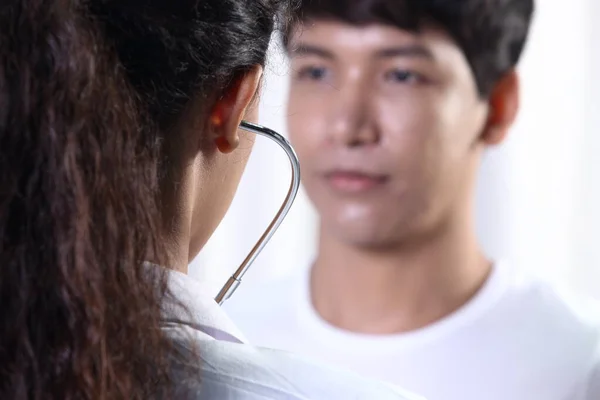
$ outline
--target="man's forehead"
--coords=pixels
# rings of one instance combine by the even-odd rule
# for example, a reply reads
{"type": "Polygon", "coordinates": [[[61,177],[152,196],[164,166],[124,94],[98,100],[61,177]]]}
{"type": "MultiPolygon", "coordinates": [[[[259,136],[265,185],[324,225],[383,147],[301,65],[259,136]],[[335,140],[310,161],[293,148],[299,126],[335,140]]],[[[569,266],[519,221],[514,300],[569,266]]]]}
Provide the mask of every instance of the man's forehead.
{"type": "Polygon", "coordinates": [[[414,42],[419,40],[420,34],[400,29],[392,26],[381,24],[355,25],[338,21],[322,20],[311,20],[304,23],[295,30],[292,38],[292,42],[305,41],[317,41],[322,44],[337,42],[345,42],[360,46],[379,45],[391,41],[395,41],[414,42]]]}
{"type": "Polygon", "coordinates": [[[462,52],[449,34],[434,23],[426,23],[421,26],[418,32],[414,32],[383,24],[354,25],[342,22],[326,20],[314,20],[303,23],[290,39],[288,46],[288,51],[291,57],[299,57],[305,55],[320,55],[313,51],[305,52],[306,48],[321,50],[335,56],[350,53],[380,57],[407,56],[433,60],[437,62],[448,57],[451,53],[462,52]]]}
{"type": "Polygon", "coordinates": [[[405,57],[414,57],[430,59],[434,59],[434,53],[429,42],[427,33],[419,33],[406,31],[383,24],[373,24],[362,26],[352,25],[340,22],[324,21],[318,21],[305,24],[305,28],[299,30],[294,36],[288,47],[291,57],[318,56],[325,58],[335,58],[340,55],[353,53],[378,58],[405,57]]]}

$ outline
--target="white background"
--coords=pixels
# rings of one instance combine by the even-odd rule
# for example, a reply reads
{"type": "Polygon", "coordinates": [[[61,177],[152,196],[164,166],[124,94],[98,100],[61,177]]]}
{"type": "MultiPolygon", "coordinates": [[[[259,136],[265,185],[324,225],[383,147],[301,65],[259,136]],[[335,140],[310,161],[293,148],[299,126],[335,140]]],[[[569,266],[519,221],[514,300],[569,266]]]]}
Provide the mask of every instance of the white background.
{"type": "MultiPolygon", "coordinates": [[[[600,157],[600,77],[600,27],[594,25],[594,16],[600,16],[600,3],[593,0],[538,0],[536,17],[520,71],[522,79],[522,105],[519,118],[506,143],[485,155],[477,191],[477,215],[479,238],[490,256],[511,261],[544,277],[600,298],[600,157]]],[[[246,255],[279,207],[287,191],[290,173],[285,153],[267,139],[258,137],[254,151],[234,202],[225,219],[201,254],[190,266],[190,274],[208,284],[215,293],[246,255]]],[[[280,278],[293,269],[307,267],[314,255],[316,215],[302,192],[284,224],[258,259],[244,281],[245,286],[280,278]]],[[[261,123],[286,135],[285,122],[287,84],[287,64],[281,49],[276,46],[272,50],[262,95],[261,123]]]]}

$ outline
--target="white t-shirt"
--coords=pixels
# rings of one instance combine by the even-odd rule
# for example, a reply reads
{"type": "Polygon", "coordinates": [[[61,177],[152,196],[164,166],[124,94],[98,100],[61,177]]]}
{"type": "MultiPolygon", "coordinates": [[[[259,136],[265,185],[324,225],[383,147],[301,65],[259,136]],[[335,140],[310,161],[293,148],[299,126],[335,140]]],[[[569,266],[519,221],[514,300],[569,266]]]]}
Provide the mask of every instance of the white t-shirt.
{"type": "Polygon", "coordinates": [[[288,350],[353,369],[363,375],[385,380],[434,400],[600,400],[600,308],[592,302],[574,304],[548,284],[518,272],[506,264],[498,263],[484,286],[474,298],[456,312],[422,329],[406,333],[390,335],[368,335],[352,333],[335,328],[320,318],[313,308],[309,293],[309,273],[306,272],[271,286],[241,290],[224,307],[249,340],[259,345],[288,350]]]}
{"type": "Polygon", "coordinates": [[[174,398],[181,400],[381,400],[424,400],[392,385],[365,378],[339,368],[331,368],[303,357],[276,350],[259,348],[245,343],[235,326],[212,298],[206,295],[202,287],[191,278],[178,272],[169,271],[169,287],[186,309],[171,303],[164,303],[163,329],[177,342],[176,350],[183,355],[193,355],[193,349],[197,350],[199,357],[181,357],[172,364],[172,375],[176,392],[174,398]]]}

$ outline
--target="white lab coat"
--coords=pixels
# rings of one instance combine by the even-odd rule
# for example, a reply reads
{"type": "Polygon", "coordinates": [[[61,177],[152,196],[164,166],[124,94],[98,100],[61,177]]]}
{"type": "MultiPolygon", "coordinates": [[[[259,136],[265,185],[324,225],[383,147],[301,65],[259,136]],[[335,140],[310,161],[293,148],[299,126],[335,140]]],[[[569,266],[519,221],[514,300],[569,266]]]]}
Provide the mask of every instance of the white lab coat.
{"type": "Polygon", "coordinates": [[[186,275],[170,270],[169,275],[170,289],[188,309],[189,313],[179,308],[167,304],[165,308],[166,317],[164,329],[176,338],[181,351],[188,351],[195,345],[201,360],[178,363],[173,372],[178,399],[253,400],[419,400],[423,399],[386,384],[365,379],[346,371],[325,367],[319,364],[285,352],[255,347],[245,343],[243,336],[214,300],[208,296],[198,283],[186,275]]]}

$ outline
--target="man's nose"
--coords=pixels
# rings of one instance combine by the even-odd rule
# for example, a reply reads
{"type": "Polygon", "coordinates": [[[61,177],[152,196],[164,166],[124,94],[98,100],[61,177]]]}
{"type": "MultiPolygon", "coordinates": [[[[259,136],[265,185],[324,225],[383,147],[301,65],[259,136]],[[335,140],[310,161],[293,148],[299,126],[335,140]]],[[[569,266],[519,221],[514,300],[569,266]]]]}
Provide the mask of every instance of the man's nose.
{"type": "Polygon", "coordinates": [[[379,140],[379,135],[372,117],[371,95],[366,84],[357,80],[356,82],[352,82],[345,85],[339,90],[334,109],[330,134],[333,142],[349,147],[355,147],[376,144],[379,140]]]}

